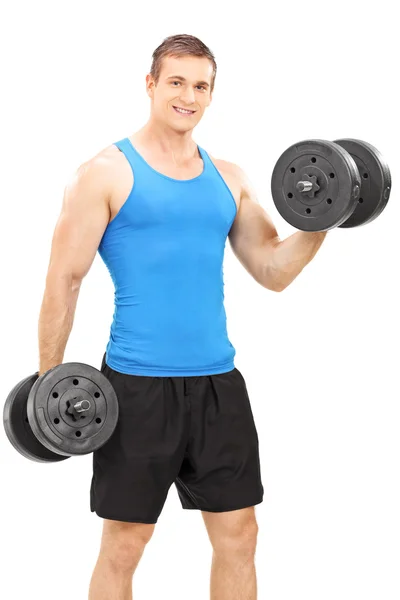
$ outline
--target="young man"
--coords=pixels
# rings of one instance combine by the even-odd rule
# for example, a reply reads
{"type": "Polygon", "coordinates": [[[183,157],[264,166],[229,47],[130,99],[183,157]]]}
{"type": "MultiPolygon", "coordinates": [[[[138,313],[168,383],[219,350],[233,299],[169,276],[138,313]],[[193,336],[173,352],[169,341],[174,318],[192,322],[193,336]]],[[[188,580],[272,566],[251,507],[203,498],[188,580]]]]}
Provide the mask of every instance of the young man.
{"type": "Polygon", "coordinates": [[[164,505],[170,485],[175,482],[183,508],[201,510],[213,549],[211,600],[256,600],[257,590],[254,562],[257,528],[254,506],[262,502],[263,492],[260,471],[257,434],[243,376],[234,366],[235,351],[227,336],[223,289],[222,263],[227,236],[239,261],[262,287],[279,292],[292,282],[318,250],[326,234],[299,232],[281,242],[272,222],[258,202],[244,173],[234,164],[211,157],[192,140],[192,133],[211,101],[217,68],[213,54],[199,39],[184,34],[168,38],[155,50],[150,74],[146,77],[146,89],[151,101],[151,115],[146,125],[134,134],[106,148],[78,169],[76,175],[66,188],[61,215],[56,226],[39,325],[40,374],[62,362],[81,284],[98,250],[115,284],[115,313],[101,369],[113,385],[119,398],[120,418],[111,440],[93,455],[91,509],[104,519],[102,543],[89,591],[89,600],[131,600],[132,577],[164,505]]]}

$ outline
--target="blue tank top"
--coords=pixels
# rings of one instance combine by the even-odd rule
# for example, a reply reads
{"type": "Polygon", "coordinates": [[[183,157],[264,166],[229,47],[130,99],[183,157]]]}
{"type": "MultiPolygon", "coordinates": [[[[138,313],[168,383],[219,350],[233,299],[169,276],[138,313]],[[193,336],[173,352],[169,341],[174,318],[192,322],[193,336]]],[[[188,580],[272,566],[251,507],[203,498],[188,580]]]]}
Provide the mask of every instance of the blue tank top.
{"type": "Polygon", "coordinates": [[[228,339],[224,301],[223,263],[226,239],[237,212],[236,203],[228,187],[205,151],[198,147],[203,163],[203,173],[189,180],[177,180],[160,173],[151,167],[127,139],[114,143],[128,160],[134,175],[133,187],[126,201],[104,232],[98,251],[110,274],[115,287],[113,319],[106,351],[106,362],[113,369],[124,374],[156,376],[184,376],[207,375],[228,372],[234,368],[235,349],[228,339]]]}

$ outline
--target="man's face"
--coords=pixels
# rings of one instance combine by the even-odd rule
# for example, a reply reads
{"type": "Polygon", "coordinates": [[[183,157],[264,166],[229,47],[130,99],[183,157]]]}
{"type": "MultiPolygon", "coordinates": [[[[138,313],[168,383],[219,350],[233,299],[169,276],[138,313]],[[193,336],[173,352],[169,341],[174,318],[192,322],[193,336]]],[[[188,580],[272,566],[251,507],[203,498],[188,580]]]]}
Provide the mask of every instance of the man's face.
{"type": "Polygon", "coordinates": [[[212,63],[205,57],[186,56],[177,58],[167,56],[163,60],[159,80],[157,86],[150,74],[146,77],[147,92],[152,100],[152,114],[159,121],[179,132],[191,131],[199,122],[211,101],[211,82],[213,70],[212,63]]]}

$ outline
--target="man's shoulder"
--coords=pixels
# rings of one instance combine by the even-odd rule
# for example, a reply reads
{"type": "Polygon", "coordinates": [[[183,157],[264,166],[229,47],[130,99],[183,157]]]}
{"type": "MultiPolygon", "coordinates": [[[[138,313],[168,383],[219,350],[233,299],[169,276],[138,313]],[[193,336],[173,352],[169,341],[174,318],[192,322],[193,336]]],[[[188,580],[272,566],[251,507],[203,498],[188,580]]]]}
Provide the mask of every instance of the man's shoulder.
{"type": "Polygon", "coordinates": [[[208,154],[211,160],[220,173],[242,184],[245,179],[245,175],[243,171],[240,166],[233,162],[222,159],[216,158],[208,154]]]}
{"type": "Polygon", "coordinates": [[[111,144],[103,148],[90,158],[86,162],[87,165],[99,170],[104,169],[112,168],[121,162],[122,153],[119,150],[114,144],[111,144]]]}
{"type": "Polygon", "coordinates": [[[77,170],[76,175],[80,179],[109,181],[118,176],[118,169],[125,164],[122,155],[122,154],[115,145],[112,144],[102,149],[81,163],[77,170]]]}
{"type": "Polygon", "coordinates": [[[219,170],[223,170],[231,174],[235,174],[238,171],[239,167],[238,165],[230,161],[225,160],[223,159],[217,158],[208,153],[208,155],[210,159],[213,163],[219,170]]]}

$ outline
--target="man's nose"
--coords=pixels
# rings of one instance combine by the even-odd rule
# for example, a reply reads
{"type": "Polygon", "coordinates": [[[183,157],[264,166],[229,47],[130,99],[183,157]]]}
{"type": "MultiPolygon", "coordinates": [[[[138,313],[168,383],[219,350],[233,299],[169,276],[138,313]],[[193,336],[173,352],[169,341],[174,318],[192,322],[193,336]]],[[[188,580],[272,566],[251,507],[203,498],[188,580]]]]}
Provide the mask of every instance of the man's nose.
{"type": "Polygon", "coordinates": [[[191,87],[187,87],[187,88],[181,91],[180,97],[185,104],[190,105],[194,103],[195,101],[195,95],[194,91],[191,87]]]}

